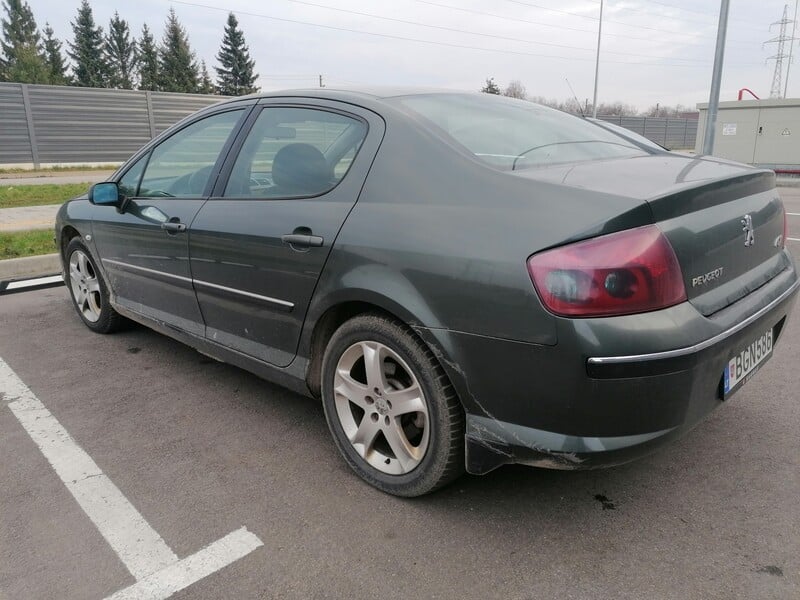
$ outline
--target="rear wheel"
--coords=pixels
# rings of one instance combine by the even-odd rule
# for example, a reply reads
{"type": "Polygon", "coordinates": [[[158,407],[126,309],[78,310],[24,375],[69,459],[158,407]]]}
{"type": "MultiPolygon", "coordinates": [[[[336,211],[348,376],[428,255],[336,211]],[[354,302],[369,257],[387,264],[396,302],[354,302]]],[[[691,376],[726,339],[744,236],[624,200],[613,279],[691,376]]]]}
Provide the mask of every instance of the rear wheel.
{"type": "Polygon", "coordinates": [[[463,472],[464,452],[463,412],[451,384],[432,353],[410,329],[398,321],[378,315],[364,315],[348,321],[332,337],[323,358],[322,387],[323,402],[327,421],[339,450],[356,473],[370,484],[388,493],[400,496],[419,496],[443,486],[463,472]]]}
{"type": "Polygon", "coordinates": [[[67,286],[78,314],[86,326],[93,331],[100,333],[110,333],[120,328],[125,319],[110,306],[107,287],[90,253],[79,237],[75,237],[69,242],[65,255],[65,262],[67,270],[67,286]]]}

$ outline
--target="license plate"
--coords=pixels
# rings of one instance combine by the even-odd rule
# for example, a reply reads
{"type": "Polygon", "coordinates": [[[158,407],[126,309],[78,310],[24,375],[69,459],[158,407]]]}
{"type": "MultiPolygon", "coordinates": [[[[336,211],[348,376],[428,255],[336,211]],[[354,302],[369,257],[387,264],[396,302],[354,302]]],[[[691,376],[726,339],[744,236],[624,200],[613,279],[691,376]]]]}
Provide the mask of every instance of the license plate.
{"type": "Polygon", "coordinates": [[[726,396],[749,378],[758,368],[761,364],[771,356],[773,345],[773,332],[772,328],[753,341],[740,352],[730,359],[724,371],[724,392],[726,396]]]}

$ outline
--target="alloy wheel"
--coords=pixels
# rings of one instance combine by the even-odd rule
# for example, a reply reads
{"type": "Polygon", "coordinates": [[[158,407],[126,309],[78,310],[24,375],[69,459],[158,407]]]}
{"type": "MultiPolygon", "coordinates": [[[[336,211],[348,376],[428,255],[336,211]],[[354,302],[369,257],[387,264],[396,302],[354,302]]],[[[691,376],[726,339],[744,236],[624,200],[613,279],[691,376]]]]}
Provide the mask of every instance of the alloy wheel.
{"type": "Polygon", "coordinates": [[[376,341],[361,341],[351,346],[341,355],[336,368],[333,387],[336,412],[343,430],[355,451],[370,465],[383,473],[395,475],[405,474],[416,468],[424,457],[430,441],[429,410],[423,390],[411,369],[403,359],[389,347],[376,341]]]}
{"type": "Polygon", "coordinates": [[[100,284],[98,277],[91,262],[85,253],[80,250],[76,250],[70,255],[69,267],[70,286],[78,309],[86,320],[93,323],[98,321],[101,315],[102,306],[100,284]]]}

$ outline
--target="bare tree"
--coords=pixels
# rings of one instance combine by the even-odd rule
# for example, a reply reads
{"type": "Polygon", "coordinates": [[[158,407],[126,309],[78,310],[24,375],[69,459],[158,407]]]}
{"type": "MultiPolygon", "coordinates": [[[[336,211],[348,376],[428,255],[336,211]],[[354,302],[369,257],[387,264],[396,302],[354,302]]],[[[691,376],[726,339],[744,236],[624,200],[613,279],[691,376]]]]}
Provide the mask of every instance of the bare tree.
{"type": "Polygon", "coordinates": [[[520,99],[527,99],[527,93],[525,87],[520,80],[511,80],[503,93],[505,96],[520,99]]]}

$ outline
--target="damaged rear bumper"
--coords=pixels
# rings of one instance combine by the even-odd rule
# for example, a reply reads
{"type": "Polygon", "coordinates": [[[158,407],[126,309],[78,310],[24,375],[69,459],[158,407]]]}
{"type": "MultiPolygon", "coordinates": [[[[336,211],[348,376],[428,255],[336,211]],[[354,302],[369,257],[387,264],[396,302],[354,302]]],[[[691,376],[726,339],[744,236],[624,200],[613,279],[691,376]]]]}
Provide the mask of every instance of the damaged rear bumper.
{"type": "Polygon", "coordinates": [[[569,470],[598,468],[623,464],[650,452],[670,440],[680,435],[681,428],[674,428],[637,435],[606,437],[589,437],[566,435],[508,423],[476,415],[468,415],[466,437],[466,471],[476,475],[485,474],[504,464],[513,463],[554,469],[569,470]]]}

